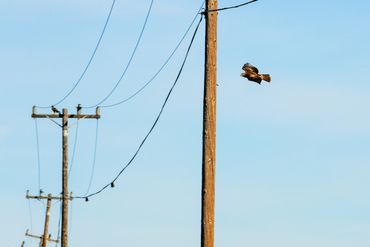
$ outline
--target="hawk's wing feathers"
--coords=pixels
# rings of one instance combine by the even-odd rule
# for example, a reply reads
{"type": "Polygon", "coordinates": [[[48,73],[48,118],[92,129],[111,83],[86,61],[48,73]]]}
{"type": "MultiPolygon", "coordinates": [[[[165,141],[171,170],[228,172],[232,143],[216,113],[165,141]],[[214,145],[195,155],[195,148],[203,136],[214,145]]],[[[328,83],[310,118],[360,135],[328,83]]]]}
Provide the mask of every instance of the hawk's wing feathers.
{"type": "Polygon", "coordinates": [[[249,63],[247,63],[243,65],[242,69],[246,72],[253,72],[258,74],[259,73],[258,69],[249,63]]]}
{"type": "Polygon", "coordinates": [[[271,78],[269,74],[259,74],[259,72],[257,68],[252,65],[248,63],[245,63],[242,68],[244,71],[245,72],[241,74],[241,76],[246,78],[250,81],[253,81],[259,84],[261,84],[262,80],[267,82],[271,82],[271,78]]]}

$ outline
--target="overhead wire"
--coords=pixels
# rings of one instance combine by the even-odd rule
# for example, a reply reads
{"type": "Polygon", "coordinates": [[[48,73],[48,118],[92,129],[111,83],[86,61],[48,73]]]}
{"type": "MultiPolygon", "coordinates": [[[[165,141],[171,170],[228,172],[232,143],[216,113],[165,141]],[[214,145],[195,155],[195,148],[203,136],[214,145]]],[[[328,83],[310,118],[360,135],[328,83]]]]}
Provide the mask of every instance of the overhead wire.
{"type": "Polygon", "coordinates": [[[99,190],[93,193],[87,195],[72,197],[74,198],[81,199],[85,199],[87,202],[89,198],[94,196],[102,192],[108,188],[109,186],[114,188],[114,184],[117,180],[122,174],[132,163],[135,159],[148,138],[156,126],[161,116],[170,97],[181,75],[189,54],[200,25],[203,19],[202,15],[196,27],[191,39],[190,43],[188,47],[183,61],[179,71],[176,78],[169,91],[166,97],[156,118],[154,122],[142,141],[134,154],[131,158],[126,164],[120,171],[112,181],[104,186],[99,190]]]}
{"type": "Polygon", "coordinates": [[[74,139],[73,151],[72,152],[71,164],[69,168],[68,176],[70,179],[72,169],[74,164],[76,151],[77,143],[78,139],[79,125],[79,119],[77,119],[76,122],[76,127],[74,139]]]}
{"type": "Polygon", "coordinates": [[[33,222],[32,211],[31,204],[30,200],[26,200],[28,201],[28,207],[30,222],[30,229],[32,233],[33,231],[33,222]]]}
{"type": "Polygon", "coordinates": [[[41,191],[41,163],[40,152],[39,137],[38,124],[37,119],[33,119],[35,120],[35,126],[36,144],[37,159],[38,173],[38,188],[39,194],[41,191]]]}
{"type": "Polygon", "coordinates": [[[101,100],[97,103],[91,106],[83,107],[84,108],[94,108],[105,102],[114,92],[118,87],[122,81],[126,74],[132,62],[138,48],[140,44],[145,30],[148,22],[149,17],[151,13],[154,1],[155,0],[151,0],[151,2],[146,15],[145,20],[140,33],[133,50],[126,66],[125,67],[125,68],[119,79],[109,93],[101,100]]]}
{"type": "MultiPolygon", "coordinates": [[[[57,238],[55,239],[59,240],[60,239],[61,227],[61,223],[62,207],[62,203],[60,203],[59,218],[58,223],[57,238]]],[[[59,241],[55,243],[55,247],[56,247],[59,245],[57,244],[61,242],[59,241]]]]}
{"type": "Polygon", "coordinates": [[[244,6],[255,2],[259,0],[252,0],[241,4],[236,5],[222,8],[214,9],[213,9],[206,11],[202,12],[202,14],[206,13],[206,12],[210,13],[211,12],[218,12],[231,9],[239,8],[244,6]]]}
{"type": "Polygon", "coordinates": [[[122,104],[130,100],[139,94],[156,79],[156,78],[166,66],[172,58],[183,42],[191,29],[191,28],[195,22],[200,12],[204,5],[205,1],[203,1],[200,7],[190,24],[187,28],[185,32],[182,36],[180,40],[172,51],[169,56],[152,77],[140,88],[134,93],[122,100],[118,102],[110,104],[99,106],[102,108],[108,108],[117,106],[122,104]]]}
{"type": "Polygon", "coordinates": [[[63,128],[63,126],[55,120],[51,118],[48,116],[45,117],[48,119],[58,126],[62,128],[63,128]]]}
{"type": "Polygon", "coordinates": [[[69,235],[69,242],[72,247],[71,241],[72,243],[71,239],[72,241],[71,234],[72,236],[71,232],[72,233],[71,229],[72,231],[73,217],[73,202],[71,199],[70,204],[70,211],[69,218],[70,216],[69,221],[69,227],[68,231],[69,235]]]}
{"type": "MultiPolygon", "coordinates": [[[[98,40],[93,51],[91,56],[79,77],[72,87],[67,93],[67,94],[54,104],[52,105],[56,106],[63,102],[64,100],[68,98],[77,87],[78,86],[88,70],[99,48],[104,35],[111,17],[112,12],[114,8],[116,1],[117,0],[113,0],[108,14],[98,40]]],[[[51,106],[36,106],[39,108],[48,108],[51,106]]]]}
{"type": "Polygon", "coordinates": [[[96,159],[97,152],[98,138],[99,125],[99,121],[97,118],[96,123],[95,140],[94,146],[94,150],[92,166],[88,187],[86,191],[85,196],[89,193],[92,183],[95,171],[96,159]]]}

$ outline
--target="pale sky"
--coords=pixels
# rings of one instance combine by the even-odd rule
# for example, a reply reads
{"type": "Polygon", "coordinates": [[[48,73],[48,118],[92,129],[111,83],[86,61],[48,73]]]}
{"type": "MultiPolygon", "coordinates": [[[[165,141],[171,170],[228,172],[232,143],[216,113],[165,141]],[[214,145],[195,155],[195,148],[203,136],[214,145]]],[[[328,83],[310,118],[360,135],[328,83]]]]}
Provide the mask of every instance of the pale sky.
{"type": "MultiPolygon", "coordinates": [[[[216,246],[299,247],[368,247],[370,227],[370,117],[368,113],[370,86],[368,77],[370,50],[370,3],[364,0],[356,1],[276,1],[260,0],[250,6],[219,13],[218,52],[216,223],[216,246]],[[271,74],[273,83],[259,85],[240,77],[241,67],[246,62],[254,63],[262,72],[271,74]]],[[[1,246],[19,246],[24,239],[27,247],[39,244],[23,236],[27,228],[37,235],[43,232],[44,208],[41,202],[25,200],[26,189],[35,194],[38,190],[38,169],[35,128],[31,113],[32,105],[51,105],[66,94],[80,75],[94,49],[112,1],[36,1],[0,0],[0,50],[1,82],[0,161],[2,168],[0,183],[1,204],[0,225],[1,246]]],[[[70,246],[108,247],[119,246],[187,247],[200,245],[201,148],[204,47],[204,25],[203,21],[180,79],[157,126],[134,162],[116,183],[116,187],[91,198],[89,202],[73,200],[71,211],[70,246]]],[[[188,36],[169,64],[152,84],[132,100],[115,108],[103,109],[99,129],[96,164],[91,191],[95,191],[113,179],[133,154],[152,124],[181,64],[190,36],[188,36]]],[[[58,107],[68,107],[72,112],[77,104],[90,105],[100,100],[111,90],[127,63],[144,20],[150,0],[117,1],[99,49],[85,77],[70,97],[58,107]]],[[[176,45],[195,15],[202,1],[168,0],[154,0],[153,9],[140,45],[125,78],[107,103],[114,103],[128,96],[143,85],[158,69],[176,45]]],[[[58,194],[61,190],[61,129],[48,119],[38,119],[42,189],[47,193],[58,194]]],[[[84,195],[88,187],[93,159],[96,120],[81,120],[74,164],[70,180],[70,189],[76,195],[84,195]]],[[[52,206],[50,230],[53,237],[57,235],[59,207],[57,203],[52,206]]],[[[220,7],[243,3],[238,0],[220,1],[220,7]]],[[[70,132],[70,148],[74,146],[75,126],[70,132]]]]}

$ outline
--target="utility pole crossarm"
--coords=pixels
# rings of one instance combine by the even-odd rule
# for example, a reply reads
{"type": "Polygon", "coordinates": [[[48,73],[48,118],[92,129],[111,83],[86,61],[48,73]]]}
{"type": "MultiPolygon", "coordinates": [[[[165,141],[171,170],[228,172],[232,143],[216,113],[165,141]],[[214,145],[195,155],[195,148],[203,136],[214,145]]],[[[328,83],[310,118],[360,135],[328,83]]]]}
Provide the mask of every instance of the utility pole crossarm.
{"type": "MultiPolygon", "coordinates": [[[[31,234],[27,233],[29,232],[27,229],[25,236],[38,239],[41,240],[43,239],[43,236],[38,236],[31,234]]],[[[51,236],[49,235],[46,240],[51,242],[58,243],[59,243],[59,240],[51,239],[51,236]]]]}
{"type": "MultiPolygon", "coordinates": [[[[69,113],[68,118],[81,119],[100,119],[100,115],[96,114],[70,114],[69,113]]],[[[63,115],[59,114],[32,114],[32,118],[63,118],[63,115]]]]}
{"type": "MultiPolygon", "coordinates": [[[[46,200],[50,198],[50,199],[55,200],[62,200],[62,196],[52,196],[48,197],[50,196],[39,195],[37,196],[29,195],[27,191],[26,198],[27,199],[34,199],[41,200],[46,199],[46,200]]],[[[73,200],[72,194],[71,196],[70,194],[69,200],[73,200]]]]}
{"type": "MultiPolygon", "coordinates": [[[[68,118],[76,118],[80,119],[84,118],[91,119],[99,119],[100,117],[100,115],[92,114],[70,114],[69,113],[68,118]]],[[[32,118],[62,118],[64,117],[58,114],[32,114],[32,118]]]]}
{"type": "MultiPolygon", "coordinates": [[[[76,108],[78,109],[76,114],[67,114],[67,118],[80,119],[100,119],[101,115],[100,114],[100,109],[98,106],[96,109],[96,113],[94,114],[81,114],[81,110],[80,108],[76,108]]],[[[38,114],[36,111],[36,107],[33,107],[31,118],[49,118],[53,119],[56,118],[63,118],[64,114],[62,113],[43,114],[38,114]]]]}
{"type": "MultiPolygon", "coordinates": [[[[36,199],[40,200],[43,199],[49,199],[49,198],[48,196],[44,196],[40,195],[41,196],[36,196],[26,195],[26,199],[36,199]]],[[[60,197],[56,196],[51,196],[53,197],[50,197],[52,200],[60,200],[63,198],[59,196],[60,197]]]]}
{"type": "MultiPolygon", "coordinates": [[[[40,246],[43,247],[47,247],[47,242],[49,241],[57,243],[60,241],[51,239],[51,235],[48,233],[49,229],[50,212],[51,206],[51,201],[57,197],[53,197],[50,193],[47,197],[43,196],[29,196],[27,191],[27,194],[26,198],[29,199],[47,199],[46,211],[45,216],[44,231],[42,236],[38,236],[34,235],[28,233],[28,229],[26,232],[26,236],[39,239],[41,240],[40,242],[40,246]]],[[[60,198],[57,198],[57,200],[60,200],[60,198]]]]}
{"type": "Polygon", "coordinates": [[[42,239],[42,236],[38,236],[31,234],[29,234],[29,230],[27,230],[25,234],[25,236],[38,239],[42,239]]]}

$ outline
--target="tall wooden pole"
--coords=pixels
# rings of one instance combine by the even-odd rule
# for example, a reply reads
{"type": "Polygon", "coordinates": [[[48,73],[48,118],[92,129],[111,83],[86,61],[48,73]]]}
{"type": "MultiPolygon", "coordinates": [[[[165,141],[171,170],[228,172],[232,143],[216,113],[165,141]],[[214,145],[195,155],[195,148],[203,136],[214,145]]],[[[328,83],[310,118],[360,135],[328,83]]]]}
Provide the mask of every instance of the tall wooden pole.
{"type": "Polygon", "coordinates": [[[68,109],[63,108],[62,121],[62,125],[63,129],[62,134],[63,155],[62,174],[62,227],[61,236],[62,234],[61,243],[61,247],[68,247],[68,203],[69,199],[68,184],[68,109]]]}
{"type": "Polygon", "coordinates": [[[44,229],[44,233],[42,239],[42,243],[41,247],[47,247],[47,243],[49,238],[48,227],[49,229],[50,210],[52,198],[51,194],[48,195],[46,210],[45,220],[44,229]]]}
{"type": "Polygon", "coordinates": [[[217,78],[216,75],[217,67],[216,63],[217,51],[217,11],[213,12],[207,12],[210,10],[214,10],[218,8],[218,0],[206,0],[206,9],[204,13],[206,18],[205,71],[204,102],[203,121],[203,147],[202,170],[202,205],[201,246],[204,247],[214,247],[214,222],[215,200],[215,177],[216,143],[216,82],[217,78]]]}

